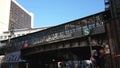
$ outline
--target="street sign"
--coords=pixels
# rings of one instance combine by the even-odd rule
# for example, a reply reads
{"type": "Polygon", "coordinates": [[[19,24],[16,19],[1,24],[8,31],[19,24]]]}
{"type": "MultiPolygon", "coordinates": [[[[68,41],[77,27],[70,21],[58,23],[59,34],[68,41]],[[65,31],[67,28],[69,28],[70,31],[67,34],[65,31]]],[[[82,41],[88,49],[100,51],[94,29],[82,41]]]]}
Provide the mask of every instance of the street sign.
{"type": "Polygon", "coordinates": [[[83,34],[86,36],[90,34],[90,29],[86,28],[85,30],[84,28],[83,34]]]}

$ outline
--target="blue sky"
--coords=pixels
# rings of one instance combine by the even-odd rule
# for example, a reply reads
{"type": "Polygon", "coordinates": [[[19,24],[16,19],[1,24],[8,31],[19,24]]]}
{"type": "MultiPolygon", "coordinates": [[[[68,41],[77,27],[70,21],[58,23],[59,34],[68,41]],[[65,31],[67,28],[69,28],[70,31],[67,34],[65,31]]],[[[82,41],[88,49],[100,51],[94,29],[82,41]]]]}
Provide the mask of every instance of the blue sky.
{"type": "Polygon", "coordinates": [[[36,28],[38,27],[53,26],[61,24],[77,19],[87,16],[103,11],[104,11],[104,0],[15,0],[20,4],[26,9],[30,12],[32,12],[34,15],[34,27],[36,28]]]}

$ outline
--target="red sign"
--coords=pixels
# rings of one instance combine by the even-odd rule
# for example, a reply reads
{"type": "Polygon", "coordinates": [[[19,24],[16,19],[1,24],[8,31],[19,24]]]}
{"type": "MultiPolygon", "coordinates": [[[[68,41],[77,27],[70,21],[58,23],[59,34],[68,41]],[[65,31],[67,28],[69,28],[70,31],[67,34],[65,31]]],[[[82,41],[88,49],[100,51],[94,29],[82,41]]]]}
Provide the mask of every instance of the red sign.
{"type": "Polygon", "coordinates": [[[30,47],[29,46],[27,42],[26,41],[24,44],[24,48],[30,47]]]}

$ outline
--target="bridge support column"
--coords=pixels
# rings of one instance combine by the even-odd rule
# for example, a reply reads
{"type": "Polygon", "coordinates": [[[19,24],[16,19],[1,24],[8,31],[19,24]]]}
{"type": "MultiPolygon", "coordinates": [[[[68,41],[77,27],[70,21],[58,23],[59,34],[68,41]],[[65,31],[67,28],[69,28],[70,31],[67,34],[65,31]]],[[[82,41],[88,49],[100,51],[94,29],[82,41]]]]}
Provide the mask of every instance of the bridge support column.
{"type": "Polygon", "coordinates": [[[112,64],[112,67],[113,68],[120,68],[119,64],[120,65],[119,61],[120,63],[120,58],[119,60],[120,56],[119,58],[115,58],[115,56],[118,54],[120,54],[120,45],[119,47],[120,41],[120,35],[119,37],[120,33],[120,29],[119,31],[120,27],[119,28],[120,22],[119,24],[120,20],[120,19],[115,18],[117,19],[112,19],[107,21],[106,24],[106,28],[108,36],[109,43],[110,51],[111,52],[109,56],[108,54],[108,58],[106,58],[106,62],[109,63],[111,61],[108,60],[111,60],[112,63],[108,64],[110,65],[107,64],[105,68],[109,68],[110,68],[112,64]],[[108,66],[108,67],[107,67],[107,66],[108,66]]]}

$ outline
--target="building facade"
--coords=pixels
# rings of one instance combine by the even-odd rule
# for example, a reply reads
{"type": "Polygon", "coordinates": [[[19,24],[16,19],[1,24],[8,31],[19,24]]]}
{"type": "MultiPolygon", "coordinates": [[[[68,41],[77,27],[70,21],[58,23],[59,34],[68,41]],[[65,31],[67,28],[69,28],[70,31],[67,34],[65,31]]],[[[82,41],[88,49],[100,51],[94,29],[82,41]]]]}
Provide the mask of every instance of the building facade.
{"type": "Polygon", "coordinates": [[[111,14],[112,19],[113,18],[118,17],[120,16],[120,1],[118,0],[105,0],[105,10],[109,10],[111,14]]]}
{"type": "Polygon", "coordinates": [[[0,6],[1,11],[0,12],[0,16],[1,14],[0,19],[0,27],[1,25],[0,29],[0,33],[2,33],[4,31],[13,31],[17,29],[32,28],[33,26],[33,14],[29,12],[25,9],[19,4],[14,0],[0,0],[0,4],[3,6],[0,6]]]}
{"type": "Polygon", "coordinates": [[[10,8],[10,0],[0,0],[0,5],[1,3],[0,10],[0,27],[1,25],[0,29],[0,33],[4,32],[2,31],[7,31],[8,29],[9,20],[9,16],[10,10],[9,12],[10,8]]]}
{"type": "Polygon", "coordinates": [[[120,1],[118,0],[110,0],[111,2],[111,8],[112,16],[115,17],[116,17],[120,16],[120,1]]]}
{"type": "Polygon", "coordinates": [[[105,7],[106,11],[109,11],[105,14],[107,14],[105,24],[106,22],[106,26],[109,40],[109,45],[111,53],[111,56],[107,57],[110,58],[106,60],[111,60],[112,64],[111,62],[111,66],[109,65],[111,67],[105,67],[108,68],[120,68],[120,56],[119,58],[120,52],[120,44],[119,46],[120,42],[120,35],[119,37],[120,33],[120,1],[118,0],[105,0],[105,7]]]}
{"type": "MultiPolygon", "coordinates": [[[[48,28],[50,27],[40,27],[42,28],[38,28],[26,29],[22,29],[14,30],[14,34],[10,37],[13,38],[21,36],[32,33],[43,30],[48,28]]],[[[3,34],[0,34],[0,41],[8,39],[10,34],[9,31],[5,31],[7,32],[3,32],[3,34]]]]}

